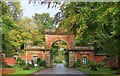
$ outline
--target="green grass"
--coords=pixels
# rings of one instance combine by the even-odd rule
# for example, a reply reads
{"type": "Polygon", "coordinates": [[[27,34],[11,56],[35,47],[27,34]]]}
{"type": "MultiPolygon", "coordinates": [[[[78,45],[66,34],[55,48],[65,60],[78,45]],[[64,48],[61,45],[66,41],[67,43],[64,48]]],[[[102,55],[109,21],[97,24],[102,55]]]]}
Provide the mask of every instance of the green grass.
{"type": "Polygon", "coordinates": [[[28,76],[26,75],[31,74],[35,72],[44,68],[44,67],[31,68],[30,70],[23,70],[23,68],[18,67],[14,68],[16,69],[16,72],[11,74],[5,75],[6,76],[28,76]]]}
{"type": "Polygon", "coordinates": [[[100,76],[120,76],[113,73],[118,72],[115,70],[111,70],[108,68],[97,68],[97,71],[89,70],[91,69],[86,67],[82,67],[80,68],[79,69],[79,70],[89,75],[90,74],[92,76],[97,76],[95,75],[100,76]]]}

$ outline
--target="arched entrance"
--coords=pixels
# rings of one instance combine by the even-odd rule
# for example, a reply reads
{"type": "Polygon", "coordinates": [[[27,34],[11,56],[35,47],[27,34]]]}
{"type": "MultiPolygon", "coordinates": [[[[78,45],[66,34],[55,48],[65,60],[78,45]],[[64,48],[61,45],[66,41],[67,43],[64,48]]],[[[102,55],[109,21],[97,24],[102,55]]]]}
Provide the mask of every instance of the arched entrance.
{"type": "Polygon", "coordinates": [[[75,60],[75,51],[69,51],[73,49],[74,49],[74,35],[45,35],[45,44],[46,42],[45,46],[46,50],[45,51],[45,60],[47,61],[46,66],[49,67],[53,67],[51,66],[52,62],[51,63],[52,56],[51,55],[52,51],[51,46],[52,48],[53,43],[60,40],[60,41],[64,41],[68,46],[66,50],[67,50],[67,54],[66,54],[68,58],[68,62],[66,63],[68,63],[67,67],[73,67],[75,60]]]}
{"type": "Polygon", "coordinates": [[[56,41],[52,44],[51,51],[51,66],[53,66],[53,67],[57,65],[55,64],[62,64],[67,67],[69,62],[68,58],[69,59],[68,53],[67,55],[68,52],[67,47],[68,49],[68,45],[65,41],[59,40],[58,40],[56,41]]]}
{"type": "Polygon", "coordinates": [[[74,35],[45,35],[45,41],[46,45],[45,43],[45,48],[50,49],[51,49],[52,44],[56,41],[60,40],[65,41],[68,45],[68,49],[73,49],[74,47],[74,35]]]}

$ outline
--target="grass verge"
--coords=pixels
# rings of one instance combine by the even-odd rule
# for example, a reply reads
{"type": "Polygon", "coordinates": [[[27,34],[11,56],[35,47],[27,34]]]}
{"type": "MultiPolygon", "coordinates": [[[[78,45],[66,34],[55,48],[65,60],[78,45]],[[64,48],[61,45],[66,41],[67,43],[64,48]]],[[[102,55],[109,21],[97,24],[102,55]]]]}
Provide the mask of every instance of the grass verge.
{"type": "Polygon", "coordinates": [[[4,76],[26,76],[35,72],[39,70],[44,69],[44,67],[40,67],[32,68],[29,70],[23,70],[23,68],[18,67],[14,68],[16,69],[16,72],[15,73],[3,75],[4,76]]]}
{"type": "Polygon", "coordinates": [[[85,73],[91,76],[120,76],[118,75],[117,75],[114,73],[118,71],[116,70],[111,70],[108,68],[97,68],[97,71],[94,71],[89,68],[85,67],[78,68],[80,71],[85,73]]]}

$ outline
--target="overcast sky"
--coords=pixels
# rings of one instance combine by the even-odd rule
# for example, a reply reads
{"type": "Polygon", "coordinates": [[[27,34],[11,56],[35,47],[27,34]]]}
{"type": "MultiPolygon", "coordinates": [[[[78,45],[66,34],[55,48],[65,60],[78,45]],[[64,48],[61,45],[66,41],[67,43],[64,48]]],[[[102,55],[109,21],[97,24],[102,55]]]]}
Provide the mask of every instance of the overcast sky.
{"type": "Polygon", "coordinates": [[[55,17],[54,16],[58,11],[59,13],[59,8],[49,8],[48,10],[47,5],[42,5],[37,3],[34,5],[33,3],[29,4],[27,0],[21,0],[21,6],[23,10],[23,17],[26,17],[24,16],[32,18],[32,16],[36,13],[40,13],[38,14],[45,13],[49,13],[51,17],[55,17]]]}

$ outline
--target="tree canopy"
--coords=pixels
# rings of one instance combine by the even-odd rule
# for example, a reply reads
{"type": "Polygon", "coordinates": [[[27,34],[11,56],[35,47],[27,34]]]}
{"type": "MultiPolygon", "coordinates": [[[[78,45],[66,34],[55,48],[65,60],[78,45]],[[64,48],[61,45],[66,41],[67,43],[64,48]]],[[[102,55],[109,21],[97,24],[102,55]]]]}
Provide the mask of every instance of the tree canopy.
{"type": "Polygon", "coordinates": [[[115,2],[105,3],[107,2],[95,2],[91,3],[87,2],[70,2],[61,7],[62,9],[60,10],[62,11],[57,14],[56,15],[55,20],[58,20],[55,22],[59,23],[59,27],[64,27],[68,29],[68,31],[73,31],[76,36],[76,45],[85,46],[89,42],[94,44],[96,54],[97,53],[106,53],[112,57],[114,57],[118,56],[119,48],[120,48],[119,46],[120,32],[119,34],[120,29],[119,22],[119,16],[120,8],[119,3],[115,2]]]}

